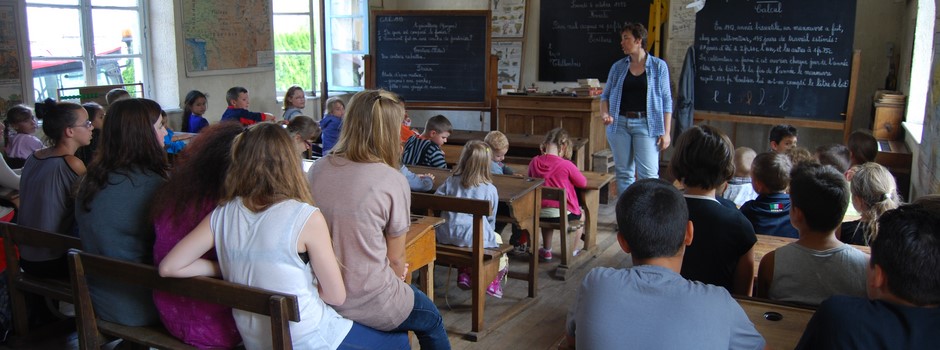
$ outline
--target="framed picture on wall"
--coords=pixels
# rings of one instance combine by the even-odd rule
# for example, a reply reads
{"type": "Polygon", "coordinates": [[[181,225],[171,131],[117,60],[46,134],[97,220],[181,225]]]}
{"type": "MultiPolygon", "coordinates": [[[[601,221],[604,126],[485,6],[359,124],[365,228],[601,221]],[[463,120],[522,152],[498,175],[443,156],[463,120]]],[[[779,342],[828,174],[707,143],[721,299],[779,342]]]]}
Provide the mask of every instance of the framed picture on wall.
{"type": "Polygon", "coordinates": [[[501,88],[506,85],[511,85],[516,89],[520,89],[521,77],[521,67],[523,56],[523,41],[519,40],[511,41],[492,41],[491,52],[499,57],[497,86],[501,88]]]}
{"type": "Polygon", "coordinates": [[[523,38],[525,29],[526,0],[490,0],[491,4],[492,22],[492,38],[523,38]]]}

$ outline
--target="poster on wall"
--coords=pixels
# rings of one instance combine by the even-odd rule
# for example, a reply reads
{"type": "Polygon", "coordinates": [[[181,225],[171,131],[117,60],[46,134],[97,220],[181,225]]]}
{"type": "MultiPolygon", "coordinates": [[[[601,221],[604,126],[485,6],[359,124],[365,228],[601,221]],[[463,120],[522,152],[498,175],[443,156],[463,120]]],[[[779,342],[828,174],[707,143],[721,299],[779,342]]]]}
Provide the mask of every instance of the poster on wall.
{"type": "Polygon", "coordinates": [[[270,0],[253,0],[217,1],[182,0],[181,13],[181,26],[183,34],[185,70],[187,76],[198,76],[232,74],[274,70],[274,54],[272,14],[272,4],[270,0]]]}
{"type": "Polygon", "coordinates": [[[502,41],[492,43],[491,52],[499,57],[499,62],[497,67],[498,73],[497,86],[501,88],[506,85],[511,85],[515,89],[520,89],[521,77],[521,69],[523,50],[523,41],[502,41]]]}
{"type": "Polygon", "coordinates": [[[491,0],[492,25],[491,30],[493,38],[524,38],[526,4],[526,0],[491,0]]]}
{"type": "Polygon", "coordinates": [[[21,77],[21,71],[20,52],[17,39],[19,34],[19,28],[16,21],[16,8],[11,5],[0,5],[0,113],[5,113],[6,110],[13,105],[23,103],[23,89],[21,77]]]}

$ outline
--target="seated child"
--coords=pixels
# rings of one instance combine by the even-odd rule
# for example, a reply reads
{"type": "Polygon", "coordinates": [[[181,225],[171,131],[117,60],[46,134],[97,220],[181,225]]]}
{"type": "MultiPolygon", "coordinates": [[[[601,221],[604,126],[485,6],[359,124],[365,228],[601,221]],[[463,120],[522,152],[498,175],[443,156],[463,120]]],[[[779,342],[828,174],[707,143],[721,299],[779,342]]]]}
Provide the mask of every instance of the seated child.
{"type": "Polygon", "coordinates": [[[642,179],[631,185],[621,196],[616,206],[616,214],[618,227],[617,239],[622,250],[631,255],[632,267],[625,269],[597,267],[588,272],[579,288],[577,299],[570,309],[567,320],[567,340],[569,345],[582,349],[613,349],[626,347],[640,349],[759,349],[765,346],[764,340],[739,305],[724,288],[684,279],[679,273],[686,247],[693,242],[693,223],[686,219],[689,213],[681,193],[669,183],[659,179],[642,179]]]}
{"type": "Polygon", "coordinates": [[[833,166],[838,171],[844,174],[847,172],[850,167],[850,151],[846,146],[834,143],[817,147],[815,155],[820,164],[833,166]]]}
{"type": "Polygon", "coordinates": [[[746,202],[755,199],[759,195],[755,191],[751,183],[751,165],[756,155],[755,151],[748,147],[738,147],[735,151],[734,161],[735,169],[734,177],[729,181],[726,190],[722,193],[722,197],[734,202],[737,207],[741,207],[746,202]]]}
{"type": "Polygon", "coordinates": [[[940,341],[940,296],[940,239],[940,212],[932,211],[925,204],[911,204],[886,212],[879,220],[880,232],[877,239],[872,242],[870,262],[867,267],[867,299],[862,297],[834,296],[823,302],[810,320],[796,349],[934,349],[940,341]]]}
{"type": "Polygon", "coordinates": [[[183,140],[173,141],[174,133],[172,129],[168,127],[168,120],[166,111],[161,110],[162,123],[163,127],[166,131],[166,135],[164,137],[164,144],[167,154],[177,154],[187,145],[183,140]]]}
{"type": "Polygon", "coordinates": [[[307,157],[303,156],[304,152],[311,151],[311,142],[320,136],[321,130],[317,122],[308,116],[300,115],[294,115],[287,124],[287,129],[295,145],[295,149],[302,155],[302,159],[307,157]]]}
{"type": "Polygon", "coordinates": [[[107,93],[105,97],[106,102],[109,106],[120,100],[132,98],[132,97],[128,91],[122,88],[114,88],[107,93]]]}
{"type": "MultiPolygon", "coordinates": [[[[551,221],[558,220],[580,220],[582,215],[577,195],[576,188],[586,188],[587,180],[575,164],[569,160],[572,150],[570,137],[564,129],[556,128],[549,131],[540,147],[542,154],[533,158],[529,164],[528,177],[544,178],[544,186],[564,189],[566,194],[566,202],[568,213],[560,213],[560,202],[542,199],[540,217],[551,221]]],[[[548,261],[552,260],[552,241],[554,229],[542,228],[543,247],[539,249],[539,260],[548,261]]],[[[579,228],[574,237],[580,237],[583,232],[583,228],[579,228]]],[[[575,249],[573,254],[578,255],[578,249],[575,249]]]]}
{"type": "Polygon", "coordinates": [[[870,162],[858,166],[850,186],[852,195],[851,200],[852,205],[860,215],[860,219],[848,222],[843,222],[840,227],[839,240],[845,243],[859,245],[868,245],[876,237],[878,229],[878,218],[885,212],[898,207],[901,201],[893,175],[884,167],[876,163],[870,162]]]}
{"type": "MultiPolygon", "coordinates": [[[[496,187],[492,183],[492,177],[489,171],[490,149],[483,141],[473,140],[465,145],[453,175],[446,179],[434,194],[473,199],[486,200],[491,203],[492,213],[485,218],[483,243],[485,248],[497,248],[502,242],[500,235],[495,232],[496,208],[498,201],[498,195],[496,187]]],[[[466,213],[444,212],[445,223],[436,228],[436,236],[438,243],[453,245],[463,247],[471,247],[473,242],[473,216],[466,213]]],[[[498,274],[486,289],[486,293],[497,298],[501,298],[503,294],[502,281],[508,272],[508,258],[504,255],[500,258],[498,274]]],[[[458,287],[465,289],[471,289],[471,270],[468,266],[459,270],[458,279],[458,287]]]]}
{"type": "Polygon", "coordinates": [[[294,116],[303,115],[303,109],[306,103],[306,97],[302,87],[293,84],[287,91],[284,96],[282,109],[284,110],[282,117],[284,122],[289,122],[294,116]]]}
{"type": "Polygon", "coordinates": [[[43,148],[44,144],[39,138],[34,135],[38,127],[38,122],[31,109],[23,105],[16,105],[7,110],[6,117],[4,120],[4,124],[6,132],[5,137],[7,143],[5,151],[8,158],[26,159],[36,151],[43,148]]]}
{"type": "MultiPolygon", "coordinates": [[[[877,141],[869,130],[860,129],[851,133],[848,140],[847,147],[849,151],[850,165],[852,167],[874,161],[878,151],[878,146],[877,141]]],[[[851,181],[850,177],[848,180],[851,181]]]]}
{"type": "Polygon", "coordinates": [[[265,113],[252,112],[247,109],[250,105],[249,94],[248,90],[243,87],[237,86],[229,89],[226,94],[226,99],[228,107],[221,117],[221,122],[230,121],[236,121],[240,123],[244,126],[249,126],[262,121],[273,120],[273,115],[265,113]]]}
{"type": "Polygon", "coordinates": [[[322,131],[321,137],[322,143],[322,154],[325,155],[333,148],[339,139],[340,132],[342,127],[342,119],[345,114],[345,105],[341,98],[336,97],[332,97],[327,100],[326,105],[327,112],[320,122],[320,127],[322,131]]]}
{"type": "Polygon", "coordinates": [[[798,233],[790,222],[790,196],[786,193],[790,180],[791,165],[788,157],[782,154],[771,152],[765,152],[756,157],[752,166],[752,186],[759,195],[755,200],[749,201],[742,206],[740,210],[753,226],[755,233],[776,236],[798,238],[798,233]]]}
{"type": "Polygon", "coordinates": [[[418,136],[412,136],[405,142],[402,157],[402,163],[406,165],[416,165],[443,168],[447,167],[444,155],[441,147],[447,140],[451,133],[452,125],[448,119],[442,115],[438,115],[429,119],[426,124],[424,132],[418,136]]]}
{"type": "Polygon", "coordinates": [[[780,124],[775,126],[770,130],[769,141],[770,148],[773,152],[780,153],[784,153],[788,150],[797,146],[798,136],[798,130],[790,124],[780,124]]]}
{"type": "MultiPolygon", "coordinates": [[[[404,117],[401,123],[400,138],[402,144],[406,143],[410,137],[421,135],[417,131],[411,128],[412,121],[406,109],[404,117]]],[[[400,96],[400,101],[404,107],[405,103],[405,99],[400,96]]]]}
{"type": "Polygon", "coordinates": [[[681,134],[670,162],[670,173],[683,184],[690,218],[695,226],[696,238],[686,250],[681,269],[682,276],[687,279],[720,286],[737,295],[750,295],[753,283],[754,259],[753,247],[757,240],[751,224],[738,209],[721,204],[716,198],[716,188],[733,176],[733,147],[728,137],[715,127],[706,125],[692,127],[681,134]]]}
{"type": "Polygon", "coordinates": [[[424,192],[428,192],[433,188],[434,180],[434,175],[429,173],[423,174],[416,174],[409,170],[405,165],[401,165],[400,170],[405,177],[408,182],[411,191],[424,192]]]}
{"type": "Polygon", "coordinates": [[[204,128],[209,125],[208,121],[203,116],[207,109],[207,96],[203,93],[197,90],[190,90],[187,94],[184,101],[184,105],[181,128],[183,132],[198,133],[204,128]]]}
{"type": "Polygon", "coordinates": [[[492,151],[491,157],[490,172],[494,174],[511,175],[514,173],[512,169],[504,164],[503,161],[508,150],[509,144],[508,139],[502,132],[495,130],[490,132],[485,136],[484,141],[488,144],[492,151]]]}
{"type": "Polygon", "coordinates": [[[848,203],[848,186],[843,175],[830,166],[805,163],[795,167],[791,174],[790,193],[792,201],[791,222],[799,232],[799,239],[764,256],[761,260],[757,278],[757,296],[778,300],[818,306],[823,300],[835,295],[865,296],[865,278],[868,255],[839,241],[835,236],[835,231],[839,226],[848,203]]]}
{"type": "Polygon", "coordinates": [[[802,147],[797,146],[788,150],[784,152],[790,160],[792,166],[794,167],[800,164],[805,162],[814,163],[819,163],[817,158],[808,150],[802,147]]]}

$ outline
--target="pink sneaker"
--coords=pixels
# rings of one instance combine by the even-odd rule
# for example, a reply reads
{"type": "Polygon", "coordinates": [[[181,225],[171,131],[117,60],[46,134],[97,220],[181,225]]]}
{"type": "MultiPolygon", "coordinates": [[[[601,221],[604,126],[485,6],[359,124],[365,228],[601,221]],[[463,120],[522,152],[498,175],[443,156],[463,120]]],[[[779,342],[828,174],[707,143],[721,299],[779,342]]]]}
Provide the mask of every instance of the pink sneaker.
{"type": "Polygon", "coordinates": [[[540,261],[546,262],[552,260],[552,252],[550,249],[540,248],[539,251],[539,257],[540,261]]]}
{"type": "Polygon", "coordinates": [[[503,294],[502,281],[508,273],[508,266],[502,270],[499,271],[495,279],[491,283],[488,287],[486,291],[487,294],[496,298],[502,298],[503,294]]]}
{"type": "Polygon", "coordinates": [[[471,290],[471,277],[468,269],[459,269],[458,279],[457,286],[462,290],[471,290]]]}

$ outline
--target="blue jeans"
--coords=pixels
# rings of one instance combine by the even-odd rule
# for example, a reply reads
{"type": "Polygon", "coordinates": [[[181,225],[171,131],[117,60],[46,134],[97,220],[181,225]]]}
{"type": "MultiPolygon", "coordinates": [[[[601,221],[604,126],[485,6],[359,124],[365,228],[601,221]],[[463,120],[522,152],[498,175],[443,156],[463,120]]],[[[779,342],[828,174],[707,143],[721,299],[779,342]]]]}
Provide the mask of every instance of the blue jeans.
{"type": "Polygon", "coordinates": [[[412,310],[407,319],[391,332],[406,331],[413,331],[418,339],[421,349],[451,349],[448,337],[443,325],[443,321],[439,311],[432,301],[422,292],[413,285],[410,285],[414,292],[414,305],[412,310]]]}
{"type": "Polygon", "coordinates": [[[650,137],[647,118],[627,118],[620,115],[613,131],[607,131],[607,138],[613,155],[618,197],[636,180],[648,178],[658,178],[659,164],[659,149],[656,143],[659,137],[650,137]]]}
{"type": "Polygon", "coordinates": [[[407,332],[383,332],[358,323],[354,322],[351,329],[340,345],[336,350],[348,350],[389,349],[393,350],[406,349],[410,349],[407,332]]]}

